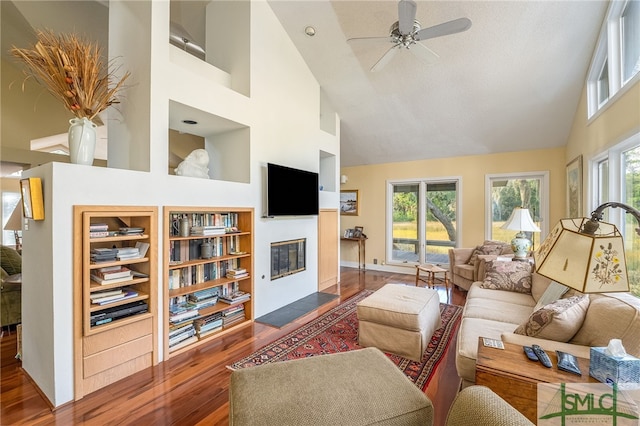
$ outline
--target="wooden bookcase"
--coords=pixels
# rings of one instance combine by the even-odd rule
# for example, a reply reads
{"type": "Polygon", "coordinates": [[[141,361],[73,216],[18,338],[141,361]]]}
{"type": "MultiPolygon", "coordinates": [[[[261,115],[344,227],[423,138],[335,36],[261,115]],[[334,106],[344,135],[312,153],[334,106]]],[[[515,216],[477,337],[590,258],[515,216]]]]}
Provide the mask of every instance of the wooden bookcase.
{"type": "Polygon", "coordinates": [[[164,336],[165,360],[169,358],[227,333],[232,330],[249,325],[253,322],[253,234],[254,212],[253,208],[177,207],[166,206],[164,210],[164,309],[165,317],[164,336]],[[237,291],[248,294],[249,298],[232,304],[226,303],[220,299],[237,291]],[[203,235],[193,232],[203,226],[218,227],[207,231],[214,234],[203,235]],[[230,277],[229,270],[245,270],[241,277],[230,277]],[[202,247],[203,243],[211,244],[211,252],[202,247]],[[188,227],[184,223],[181,234],[181,220],[188,220],[188,227]],[[219,295],[218,301],[213,304],[212,295],[219,295]]]}
{"type": "Polygon", "coordinates": [[[74,338],[75,398],[79,399],[92,392],[136,372],[158,363],[157,318],[157,247],[158,207],[106,206],[74,206],[74,338]],[[137,243],[149,244],[144,257],[119,260],[118,258],[97,263],[92,260],[92,253],[97,249],[125,249],[135,247],[137,243]],[[110,267],[123,267],[132,271],[131,277],[98,283],[91,277],[101,270],[110,267]],[[97,304],[91,300],[99,292],[120,290],[132,296],[126,299],[97,304]],[[147,308],[134,314],[131,307],[128,315],[113,317],[106,312],[141,304],[147,308]],[[107,236],[92,236],[91,228],[97,224],[107,225],[107,236]],[[142,232],[126,233],[123,228],[142,228],[142,232]],[[103,315],[98,321],[97,315],[103,315]]]}

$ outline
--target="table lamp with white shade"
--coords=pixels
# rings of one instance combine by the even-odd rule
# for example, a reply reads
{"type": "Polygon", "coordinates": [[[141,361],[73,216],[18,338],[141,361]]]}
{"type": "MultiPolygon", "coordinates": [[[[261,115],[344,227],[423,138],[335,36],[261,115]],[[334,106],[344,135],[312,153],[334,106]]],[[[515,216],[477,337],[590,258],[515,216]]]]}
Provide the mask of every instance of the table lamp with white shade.
{"type": "Polygon", "coordinates": [[[16,250],[21,250],[21,239],[20,232],[22,229],[23,215],[21,202],[18,202],[3,229],[10,231],[14,231],[15,245],[16,250]]]}
{"type": "Polygon", "coordinates": [[[523,260],[527,258],[532,243],[524,232],[540,232],[540,228],[534,223],[528,209],[519,207],[516,207],[513,211],[510,217],[505,224],[501,227],[502,229],[518,231],[514,239],[511,240],[511,245],[514,252],[514,260],[523,260]]]}

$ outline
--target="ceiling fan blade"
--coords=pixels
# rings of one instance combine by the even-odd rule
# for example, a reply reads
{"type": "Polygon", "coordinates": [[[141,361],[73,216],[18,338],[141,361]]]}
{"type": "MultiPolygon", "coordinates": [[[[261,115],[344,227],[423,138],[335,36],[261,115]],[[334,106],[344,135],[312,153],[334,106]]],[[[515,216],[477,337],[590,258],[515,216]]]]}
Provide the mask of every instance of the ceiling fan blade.
{"type": "Polygon", "coordinates": [[[361,42],[388,42],[392,39],[388,36],[383,36],[385,37],[358,37],[350,38],[345,41],[350,42],[354,42],[352,41],[361,42]]]}
{"type": "Polygon", "coordinates": [[[412,32],[414,24],[417,6],[414,0],[400,0],[398,7],[399,25],[398,29],[401,35],[406,35],[412,32]]]}
{"type": "Polygon", "coordinates": [[[424,40],[457,33],[468,30],[472,24],[470,19],[466,18],[460,18],[420,30],[415,35],[415,40],[424,40]]]}
{"type": "Polygon", "coordinates": [[[413,44],[409,50],[417,57],[427,64],[431,64],[435,63],[439,59],[439,55],[429,48],[423,44],[418,42],[418,43],[413,44]]]}
{"type": "Polygon", "coordinates": [[[370,71],[372,72],[376,72],[380,70],[386,66],[393,58],[396,54],[400,47],[400,44],[396,44],[387,51],[372,67],[370,71]]]}

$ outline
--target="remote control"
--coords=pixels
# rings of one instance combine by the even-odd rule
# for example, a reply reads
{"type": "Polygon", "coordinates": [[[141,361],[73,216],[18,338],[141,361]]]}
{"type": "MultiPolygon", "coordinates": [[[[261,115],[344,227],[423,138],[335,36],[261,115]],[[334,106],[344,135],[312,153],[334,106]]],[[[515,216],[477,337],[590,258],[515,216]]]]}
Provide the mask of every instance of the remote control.
{"type": "Polygon", "coordinates": [[[532,348],[529,346],[523,346],[523,349],[528,359],[532,361],[537,361],[539,360],[532,348]]]}
{"type": "Polygon", "coordinates": [[[538,358],[541,364],[548,368],[552,368],[552,364],[550,359],[546,352],[538,345],[532,345],[532,349],[538,358]]]}

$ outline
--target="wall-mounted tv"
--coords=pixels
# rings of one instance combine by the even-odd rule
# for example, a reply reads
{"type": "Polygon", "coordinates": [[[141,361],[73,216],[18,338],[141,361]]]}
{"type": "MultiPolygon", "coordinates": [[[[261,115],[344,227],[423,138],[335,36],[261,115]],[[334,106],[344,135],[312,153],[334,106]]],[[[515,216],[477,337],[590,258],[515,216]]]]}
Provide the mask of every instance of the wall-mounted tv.
{"type": "Polygon", "coordinates": [[[267,163],[267,216],[288,216],[311,215],[318,215],[319,209],[319,186],[318,173],[297,169],[275,164],[267,163]]]}

